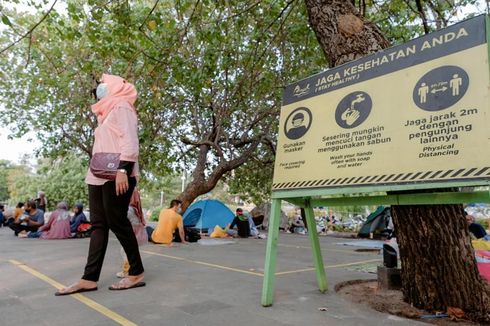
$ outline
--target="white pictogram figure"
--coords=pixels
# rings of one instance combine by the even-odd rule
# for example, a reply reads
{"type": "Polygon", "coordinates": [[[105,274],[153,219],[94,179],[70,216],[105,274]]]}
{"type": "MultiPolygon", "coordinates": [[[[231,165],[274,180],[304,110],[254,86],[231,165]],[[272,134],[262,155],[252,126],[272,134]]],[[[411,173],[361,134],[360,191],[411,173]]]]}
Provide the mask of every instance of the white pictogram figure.
{"type": "Polygon", "coordinates": [[[452,96],[459,96],[460,88],[462,85],[462,79],[458,74],[454,74],[452,79],[450,81],[450,86],[452,89],[452,96]]]}
{"type": "Polygon", "coordinates": [[[360,115],[360,111],[354,108],[355,104],[363,102],[366,98],[362,94],[358,94],[356,99],[352,101],[350,107],[341,115],[341,119],[346,122],[347,125],[350,126],[352,125],[359,119],[360,115]]]}
{"type": "Polygon", "coordinates": [[[418,91],[418,94],[420,98],[420,103],[426,103],[427,99],[427,95],[429,92],[429,86],[426,85],[426,83],[422,83],[421,86],[418,91]]]}

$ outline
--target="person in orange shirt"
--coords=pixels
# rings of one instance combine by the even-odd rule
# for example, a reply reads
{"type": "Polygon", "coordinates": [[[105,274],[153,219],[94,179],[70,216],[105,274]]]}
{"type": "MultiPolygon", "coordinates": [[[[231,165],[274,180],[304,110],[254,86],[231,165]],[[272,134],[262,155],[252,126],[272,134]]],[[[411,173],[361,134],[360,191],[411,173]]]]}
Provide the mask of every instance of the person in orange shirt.
{"type": "Polygon", "coordinates": [[[7,222],[10,222],[7,224],[13,223],[11,222],[19,223],[20,218],[23,216],[24,211],[23,206],[24,208],[24,203],[20,202],[16,205],[14,213],[13,220],[7,222]]]}
{"type": "Polygon", "coordinates": [[[155,243],[171,245],[172,243],[174,233],[178,228],[178,230],[182,243],[186,243],[184,230],[183,219],[180,214],[182,211],[182,201],[174,199],[172,200],[168,209],[162,209],[159,215],[159,220],[156,228],[151,232],[150,241],[155,243]]]}

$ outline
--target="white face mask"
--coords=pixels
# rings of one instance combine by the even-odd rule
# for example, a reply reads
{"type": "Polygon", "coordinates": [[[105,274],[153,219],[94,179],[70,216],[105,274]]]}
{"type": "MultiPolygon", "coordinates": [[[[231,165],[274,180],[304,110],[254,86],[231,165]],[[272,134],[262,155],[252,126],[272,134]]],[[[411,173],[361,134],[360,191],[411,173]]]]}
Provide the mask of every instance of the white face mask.
{"type": "Polygon", "coordinates": [[[105,83],[100,83],[97,87],[96,91],[96,95],[99,100],[107,96],[108,91],[107,88],[107,84],[105,83]]]}
{"type": "Polygon", "coordinates": [[[182,208],[178,208],[177,211],[177,213],[181,214],[182,212],[182,208]]]}

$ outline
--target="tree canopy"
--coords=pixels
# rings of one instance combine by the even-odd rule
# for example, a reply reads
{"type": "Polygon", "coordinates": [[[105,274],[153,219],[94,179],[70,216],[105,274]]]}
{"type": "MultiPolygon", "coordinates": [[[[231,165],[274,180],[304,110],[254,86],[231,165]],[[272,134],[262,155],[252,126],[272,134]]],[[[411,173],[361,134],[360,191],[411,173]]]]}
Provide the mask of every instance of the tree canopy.
{"type": "Polygon", "coordinates": [[[42,154],[54,157],[73,151],[90,153],[95,121],[89,109],[93,101],[90,95],[94,79],[106,72],[121,75],[134,82],[139,92],[137,107],[140,121],[141,164],[146,174],[161,176],[173,169],[195,170],[198,165],[205,181],[215,172],[211,188],[219,178],[257,154],[258,148],[272,150],[282,88],[290,81],[318,70],[324,63],[314,36],[308,27],[303,6],[299,2],[285,1],[247,3],[242,1],[210,1],[120,2],[90,1],[86,3],[69,1],[65,12],[53,11],[36,15],[7,12],[3,21],[9,27],[1,34],[0,47],[4,49],[32,28],[32,21],[42,21],[25,39],[2,53],[0,60],[0,95],[5,107],[2,118],[19,136],[34,128],[43,142],[42,154]]]}
{"type": "MultiPolygon", "coordinates": [[[[1,119],[17,137],[34,130],[42,142],[41,155],[56,158],[72,152],[90,155],[96,121],[89,107],[95,102],[91,95],[95,80],[104,72],[121,75],[134,83],[139,91],[137,106],[140,123],[140,162],[146,178],[153,180],[168,176],[171,171],[191,170],[193,181],[186,191],[193,194],[189,199],[212,189],[223,176],[231,183],[233,190],[260,200],[267,197],[270,187],[277,121],[283,87],[289,83],[329,67],[314,34],[309,27],[305,4],[301,0],[255,1],[212,1],[208,0],[142,1],[69,0],[65,2],[7,0],[1,3],[0,56],[0,98],[3,104],[1,119]],[[27,7],[28,11],[17,10],[27,7]]],[[[390,42],[399,43],[432,29],[445,26],[458,18],[462,8],[477,1],[465,0],[459,2],[391,0],[382,1],[352,0],[361,13],[378,24],[390,42]]]]}

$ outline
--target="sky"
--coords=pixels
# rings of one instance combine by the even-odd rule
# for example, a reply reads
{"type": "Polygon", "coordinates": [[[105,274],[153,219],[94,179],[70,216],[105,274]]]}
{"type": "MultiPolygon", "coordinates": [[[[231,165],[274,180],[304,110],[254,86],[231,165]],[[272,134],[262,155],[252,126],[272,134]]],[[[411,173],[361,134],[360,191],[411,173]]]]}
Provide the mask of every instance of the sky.
{"type": "MultiPolygon", "coordinates": [[[[36,134],[31,133],[21,138],[13,139],[11,140],[7,138],[10,133],[10,131],[6,128],[1,127],[0,130],[0,160],[8,160],[17,163],[19,163],[25,154],[32,154],[36,148],[40,148],[41,144],[36,138],[36,134]]],[[[30,162],[35,161],[33,156],[30,162]]]]}
{"type": "MultiPolygon", "coordinates": [[[[19,139],[15,139],[11,140],[7,138],[10,132],[6,127],[0,125],[0,159],[9,160],[16,163],[19,163],[22,157],[26,154],[31,154],[42,145],[34,133],[30,133],[19,139]]],[[[485,0],[479,0],[474,7],[468,7],[464,14],[468,14],[474,12],[485,12],[486,8],[485,0]]],[[[30,161],[32,164],[36,161],[33,156],[30,161]]],[[[51,1],[50,1],[44,6],[49,7],[51,1]]],[[[0,106],[0,112],[2,111],[1,104],[0,106]]],[[[458,16],[463,14],[458,12],[458,16]]],[[[26,8],[18,8],[22,10],[26,8]]],[[[1,30],[1,24],[0,25],[0,32],[1,30]]]]}

